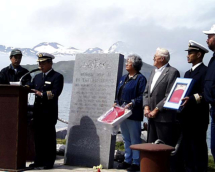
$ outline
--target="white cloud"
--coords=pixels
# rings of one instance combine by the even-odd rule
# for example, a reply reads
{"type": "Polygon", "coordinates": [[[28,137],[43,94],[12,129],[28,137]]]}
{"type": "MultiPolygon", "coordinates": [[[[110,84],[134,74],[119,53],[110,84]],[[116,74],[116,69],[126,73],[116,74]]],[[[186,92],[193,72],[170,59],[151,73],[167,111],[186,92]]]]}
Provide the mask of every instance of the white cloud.
{"type": "Polygon", "coordinates": [[[152,64],[151,58],[155,50],[158,46],[168,48],[175,52],[171,56],[178,56],[177,60],[172,58],[173,63],[186,59],[186,52],[183,51],[190,39],[197,41],[206,46],[206,37],[201,31],[209,29],[214,22],[213,18],[214,12],[214,0],[199,1],[193,0],[182,0],[178,1],[166,0],[135,0],[131,1],[127,0],[53,0],[34,0],[30,1],[26,0],[2,0],[0,8],[1,31],[0,34],[1,39],[0,44],[16,47],[26,47],[31,48],[41,42],[57,42],[67,47],[72,46],[84,50],[90,47],[99,47],[104,50],[109,48],[112,44],[118,41],[124,41],[132,46],[143,58],[147,63],[152,64]]]}

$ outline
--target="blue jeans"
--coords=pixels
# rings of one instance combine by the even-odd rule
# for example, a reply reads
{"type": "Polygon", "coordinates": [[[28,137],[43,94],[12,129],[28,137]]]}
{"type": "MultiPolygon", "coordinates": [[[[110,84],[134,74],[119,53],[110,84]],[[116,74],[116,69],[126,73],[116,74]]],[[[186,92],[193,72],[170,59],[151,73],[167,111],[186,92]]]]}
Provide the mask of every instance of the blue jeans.
{"type": "Polygon", "coordinates": [[[139,165],[140,163],[140,152],[136,150],[131,150],[129,145],[138,144],[142,143],[140,136],[141,136],[141,121],[137,121],[133,120],[125,119],[120,125],[121,130],[124,143],[125,151],[125,162],[129,163],[130,164],[134,164],[139,165]]]}
{"type": "Polygon", "coordinates": [[[211,152],[213,156],[213,157],[215,161],[215,108],[213,105],[210,110],[211,120],[211,152]]]}

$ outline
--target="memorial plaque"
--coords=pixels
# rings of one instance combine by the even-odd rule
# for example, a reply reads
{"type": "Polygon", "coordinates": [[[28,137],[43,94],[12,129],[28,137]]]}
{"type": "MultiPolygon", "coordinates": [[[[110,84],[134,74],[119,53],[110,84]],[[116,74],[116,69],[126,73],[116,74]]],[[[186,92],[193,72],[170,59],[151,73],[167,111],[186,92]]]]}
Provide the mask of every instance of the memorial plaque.
{"type": "Polygon", "coordinates": [[[123,55],[117,54],[78,54],[76,58],[73,78],[72,93],[70,111],[67,140],[67,146],[65,154],[65,164],[76,166],[81,166],[92,167],[96,165],[102,164],[104,168],[109,168],[113,167],[114,154],[116,137],[112,135],[103,124],[98,122],[96,119],[106,112],[114,103],[117,84],[122,75],[123,63],[124,58],[123,55]]]}

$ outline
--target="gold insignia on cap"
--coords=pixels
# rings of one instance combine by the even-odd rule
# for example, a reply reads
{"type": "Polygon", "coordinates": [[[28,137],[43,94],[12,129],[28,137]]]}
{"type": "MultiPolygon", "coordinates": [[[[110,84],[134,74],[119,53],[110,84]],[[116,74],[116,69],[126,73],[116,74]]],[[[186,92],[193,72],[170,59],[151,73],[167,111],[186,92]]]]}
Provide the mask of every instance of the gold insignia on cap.
{"type": "Polygon", "coordinates": [[[41,52],[38,56],[39,58],[43,57],[43,54],[41,52]]]}
{"type": "Polygon", "coordinates": [[[188,46],[189,48],[191,45],[191,43],[189,43],[188,46]]]}

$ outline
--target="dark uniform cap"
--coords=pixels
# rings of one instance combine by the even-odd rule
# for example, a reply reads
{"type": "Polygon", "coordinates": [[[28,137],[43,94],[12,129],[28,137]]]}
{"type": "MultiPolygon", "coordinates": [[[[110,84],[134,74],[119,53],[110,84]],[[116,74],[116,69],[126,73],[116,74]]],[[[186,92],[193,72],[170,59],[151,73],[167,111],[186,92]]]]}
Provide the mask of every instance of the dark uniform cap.
{"type": "Polygon", "coordinates": [[[13,49],[11,52],[10,57],[13,56],[18,55],[22,55],[22,54],[21,50],[17,49],[13,49]]]}
{"type": "Polygon", "coordinates": [[[201,51],[205,53],[206,53],[210,52],[202,45],[192,40],[189,40],[188,49],[184,51],[193,51],[191,50],[201,51]]]}
{"type": "Polygon", "coordinates": [[[37,62],[42,62],[47,60],[51,60],[55,58],[55,56],[51,54],[42,52],[37,54],[38,59],[37,62]]]}

